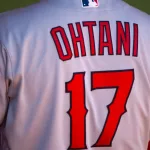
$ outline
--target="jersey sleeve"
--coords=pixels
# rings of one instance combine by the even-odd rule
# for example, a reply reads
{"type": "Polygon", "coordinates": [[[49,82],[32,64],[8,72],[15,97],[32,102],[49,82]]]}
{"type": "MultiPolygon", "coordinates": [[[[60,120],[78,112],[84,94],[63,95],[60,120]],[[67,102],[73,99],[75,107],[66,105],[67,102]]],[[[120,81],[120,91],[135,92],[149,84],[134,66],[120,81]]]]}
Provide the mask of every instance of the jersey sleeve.
{"type": "Polygon", "coordinates": [[[6,113],[8,102],[8,89],[9,81],[10,81],[8,77],[7,76],[7,71],[8,73],[7,69],[8,63],[8,58],[5,48],[1,42],[0,40],[0,123],[1,125],[3,121],[6,113]]]}

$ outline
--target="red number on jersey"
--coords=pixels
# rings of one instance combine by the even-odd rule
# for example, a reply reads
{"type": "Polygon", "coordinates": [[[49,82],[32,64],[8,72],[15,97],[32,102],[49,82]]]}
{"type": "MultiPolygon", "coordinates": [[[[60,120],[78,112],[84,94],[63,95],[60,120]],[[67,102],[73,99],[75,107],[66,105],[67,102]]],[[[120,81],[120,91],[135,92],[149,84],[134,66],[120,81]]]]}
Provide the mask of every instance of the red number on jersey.
{"type": "Polygon", "coordinates": [[[78,74],[74,74],[72,80],[66,84],[66,92],[70,93],[70,100],[71,106],[69,112],[68,110],[69,117],[70,115],[71,122],[70,145],[68,149],[84,149],[88,148],[86,146],[86,118],[87,110],[85,104],[85,84],[84,79],[85,73],[76,73],[78,74]]]}
{"type": "MultiPolygon", "coordinates": [[[[91,77],[91,88],[92,90],[101,89],[110,89],[115,88],[116,90],[114,97],[111,104],[107,106],[108,110],[108,114],[102,131],[97,141],[92,147],[110,147],[112,144],[113,139],[117,130],[118,126],[122,116],[126,111],[126,104],[132,88],[134,80],[134,70],[123,70],[119,71],[110,71],[96,72],[92,72],[91,77]]],[[[69,112],[69,113],[71,120],[70,145],[68,149],[87,149],[86,142],[86,115],[88,110],[86,109],[85,100],[85,73],[75,73],[71,81],[66,83],[66,92],[71,94],[70,95],[70,99],[71,105],[69,112]]]]}

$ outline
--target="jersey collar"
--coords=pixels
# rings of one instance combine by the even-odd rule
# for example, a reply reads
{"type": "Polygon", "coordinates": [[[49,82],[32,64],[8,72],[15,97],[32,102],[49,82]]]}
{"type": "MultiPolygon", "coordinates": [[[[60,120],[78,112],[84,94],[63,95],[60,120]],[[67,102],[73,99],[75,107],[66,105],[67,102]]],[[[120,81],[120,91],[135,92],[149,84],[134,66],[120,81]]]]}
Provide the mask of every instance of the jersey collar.
{"type": "MultiPolygon", "coordinates": [[[[74,9],[83,9],[82,4],[82,0],[49,0],[47,1],[51,4],[49,5],[55,5],[55,7],[61,7],[61,8],[63,7],[72,9],[76,8],[74,9]]],[[[115,6],[126,4],[121,0],[97,0],[99,3],[99,7],[97,8],[102,9],[111,9],[117,7],[115,6]]]]}

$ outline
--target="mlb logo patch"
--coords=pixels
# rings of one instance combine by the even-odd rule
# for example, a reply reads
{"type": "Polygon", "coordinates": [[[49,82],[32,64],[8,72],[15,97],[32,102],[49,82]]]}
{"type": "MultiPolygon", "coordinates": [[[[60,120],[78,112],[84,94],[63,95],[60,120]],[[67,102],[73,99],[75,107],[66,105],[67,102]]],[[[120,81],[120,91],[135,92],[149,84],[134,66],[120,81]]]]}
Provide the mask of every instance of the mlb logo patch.
{"type": "Polygon", "coordinates": [[[99,5],[99,0],[81,0],[82,4],[82,7],[85,8],[98,7],[99,5]]]}

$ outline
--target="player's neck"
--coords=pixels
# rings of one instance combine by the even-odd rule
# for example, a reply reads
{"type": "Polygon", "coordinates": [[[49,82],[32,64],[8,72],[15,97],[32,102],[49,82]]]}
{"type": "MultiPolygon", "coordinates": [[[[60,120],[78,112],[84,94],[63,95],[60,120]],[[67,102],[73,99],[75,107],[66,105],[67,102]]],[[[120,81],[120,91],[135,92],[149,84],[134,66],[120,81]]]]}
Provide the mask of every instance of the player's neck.
{"type": "MultiPolygon", "coordinates": [[[[72,8],[78,8],[76,9],[80,8],[78,9],[82,8],[82,2],[84,2],[89,1],[89,2],[93,0],[48,0],[50,4],[54,4],[58,6],[72,8]]],[[[119,4],[122,3],[122,0],[97,0],[99,4],[99,8],[101,9],[102,7],[102,9],[106,8],[110,8],[114,7],[114,6],[119,4]]]]}

